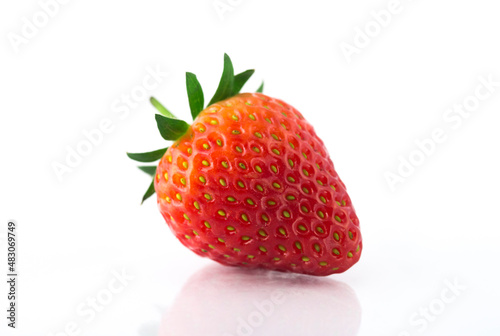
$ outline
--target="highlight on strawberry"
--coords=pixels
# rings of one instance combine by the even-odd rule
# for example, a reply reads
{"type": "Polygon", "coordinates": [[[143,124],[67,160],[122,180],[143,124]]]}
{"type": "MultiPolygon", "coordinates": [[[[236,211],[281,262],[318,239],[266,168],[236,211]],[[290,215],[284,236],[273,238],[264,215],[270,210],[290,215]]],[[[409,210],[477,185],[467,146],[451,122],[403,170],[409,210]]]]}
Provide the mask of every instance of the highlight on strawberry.
{"type": "Polygon", "coordinates": [[[160,162],[156,165],[138,167],[154,179],[143,197],[143,201],[156,193],[158,207],[171,230],[181,243],[198,255],[210,258],[224,265],[267,269],[321,276],[344,272],[359,260],[362,249],[362,241],[358,219],[345,186],[336,172],[323,142],[300,112],[284,101],[262,94],[263,85],[254,93],[239,93],[255,70],[248,70],[235,75],[230,57],[225,53],[223,73],[215,94],[206,106],[202,87],[193,73],[186,73],[186,87],[193,121],[191,125],[177,118],[154,97],[150,100],[159,113],[155,115],[159,132],[164,139],[173,143],[168,147],[145,153],[126,153],[131,159],[141,162],[160,162]]]}

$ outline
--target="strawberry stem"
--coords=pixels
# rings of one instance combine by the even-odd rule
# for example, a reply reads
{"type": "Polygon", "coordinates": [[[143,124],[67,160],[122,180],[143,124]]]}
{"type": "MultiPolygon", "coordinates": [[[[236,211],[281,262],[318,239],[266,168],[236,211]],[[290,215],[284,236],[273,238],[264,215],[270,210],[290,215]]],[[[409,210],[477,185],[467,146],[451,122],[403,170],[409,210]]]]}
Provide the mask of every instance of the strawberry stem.
{"type": "Polygon", "coordinates": [[[154,151],[142,153],[127,153],[127,156],[131,159],[140,162],[153,162],[159,160],[164,154],[167,151],[168,147],[160,149],[154,151]]]}
{"type": "Polygon", "coordinates": [[[215,103],[223,100],[232,96],[234,92],[234,69],[230,57],[226,54],[224,54],[224,66],[222,75],[220,80],[219,85],[213,97],[210,101],[208,105],[211,105],[215,103]]]}
{"type": "Polygon", "coordinates": [[[139,169],[152,177],[154,177],[154,176],[156,172],[156,166],[138,166],[139,169]]]}
{"type": "Polygon", "coordinates": [[[174,115],[157,100],[156,98],[152,97],[150,99],[151,104],[163,115],[166,117],[177,119],[175,115],[174,115]]]}
{"type": "MultiPolygon", "coordinates": [[[[222,75],[217,90],[208,105],[210,105],[229,98],[238,94],[256,70],[250,69],[235,75],[232,61],[228,55],[224,53],[224,65],[222,75]]],[[[151,96],[150,103],[161,113],[155,115],[158,129],[161,135],[165,140],[174,141],[180,138],[189,129],[190,125],[184,121],[179,119],[173,114],[155,98],[151,96]]],[[[191,113],[193,120],[196,119],[199,114],[204,108],[204,96],[202,88],[195,74],[188,72],[186,74],[186,86],[191,113]]],[[[142,153],[127,153],[128,157],[136,161],[143,162],[153,162],[162,158],[168,147],[154,151],[142,153]]],[[[138,166],[141,170],[153,177],[152,181],[143,197],[142,202],[155,193],[154,182],[156,167],[152,166],[138,166]]],[[[262,93],[264,84],[263,82],[257,91],[262,93]]]]}
{"type": "Polygon", "coordinates": [[[259,93],[263,93],[264,87],[264,81],[263,81],[260,86],[257,90],[256,92],[259,93]]]}
{"type": "Polygon", "coordinates": [[[252,70],[247,70],[235,76],[234,79],[233,95],[235,95],[239,93],[242,88],[252,75],[254,74],[255,70],[251,69],[252,70]]]}
{"type": "Polygon", "coordinates": [[[157,124],[159,130],[162,137],[166,140],[170,140],[174,141],[181,137],[188,129],[190,125],[182,120],[171,118],[166,117],[162,115],[156,114],[155,117],[157,124]]]}
{"type": "Polygon", "coordinates": [[[154,184],[154,178],[153,180],[150,184],[146,192],[143,196],[141,203],[141,204],[155,193],[154,184]]]}
{"type": "Polygon", "coordinates": [[[195,74],[186,71],[186,85],[188,97],[191,113],[193,121],[203,109],[204,103],[204,97],[202,88],[195,74]]]}

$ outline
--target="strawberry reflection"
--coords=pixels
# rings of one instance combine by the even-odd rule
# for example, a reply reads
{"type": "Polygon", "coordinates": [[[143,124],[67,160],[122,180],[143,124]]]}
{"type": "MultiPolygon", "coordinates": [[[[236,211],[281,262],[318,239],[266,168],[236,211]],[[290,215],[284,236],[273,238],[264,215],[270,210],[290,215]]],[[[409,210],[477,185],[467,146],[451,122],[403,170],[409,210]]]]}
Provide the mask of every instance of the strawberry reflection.
{"type": "Polygon", "coordinates": [[[159,332],[159,336],[216,336],[301,335],[338,335],[347,336],[356,335],[361,321],[361,308],[354,291],[347,284],[328,278],[319,278],[295,274],[282,273],[262,270],[250,270],[214,265],[210,265],[195,273],[186,283],[173,304],[164,316],[159,332]]]}

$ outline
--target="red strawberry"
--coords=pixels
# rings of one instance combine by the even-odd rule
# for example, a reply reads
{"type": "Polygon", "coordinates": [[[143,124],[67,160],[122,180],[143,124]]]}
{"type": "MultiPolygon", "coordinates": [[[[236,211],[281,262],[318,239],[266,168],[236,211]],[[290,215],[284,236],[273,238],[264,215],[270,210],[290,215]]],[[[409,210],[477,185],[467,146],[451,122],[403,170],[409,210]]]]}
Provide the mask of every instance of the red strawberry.
{"type": "MultiPolygon", "coordinates": [[[[147,162],[161,157],[154,176],[154,190],[150,186],[145,199],[156,190],[160,211],[176,237],[187,247],[199,255],[208,257],[224,265],[264,268],[316,275],[326,275],[343,272],[359,260],[362,248],[359,222],[344,185],[337,174],[322,141],[299,111],[282,101],[259,93],[237,93],[251,75],[253,70],[234,76],[229,58],[226,54],[224,72],[217,92],[207,108],[203,109],[203,94],[195,75],[187,74],[188,93],[194,121],[191,126],[175,118],[153,98],[152,103],[169,118],[157,115],[158,126],[164,138],[175,141],[170,148],[143,154],[128,154],[132,158],[147,162]]],[[[154,167],[140,167],[153,174],[154,167]]]]}

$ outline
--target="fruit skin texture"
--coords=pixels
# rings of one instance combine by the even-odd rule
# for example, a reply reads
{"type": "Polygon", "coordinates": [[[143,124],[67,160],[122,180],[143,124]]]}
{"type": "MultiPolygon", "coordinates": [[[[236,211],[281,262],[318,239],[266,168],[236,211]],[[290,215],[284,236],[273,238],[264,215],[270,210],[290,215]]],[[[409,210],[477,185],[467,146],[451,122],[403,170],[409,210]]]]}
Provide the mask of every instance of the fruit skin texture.
{"type": "Polygon", "coordinates": [[[242,93],[209,106],[199,114],[186,133],[169,148],[158,164],[154,183],[159,210],[180,242],[200,256],[208,257],[224,265],[262,268],[323,276],[346,271],[359,260],[363,248],[358,219],[344,185],[336,172],[322,141],[315,133],[313,128],[296,109],[282,101],[257,93],[242,93]]]}

